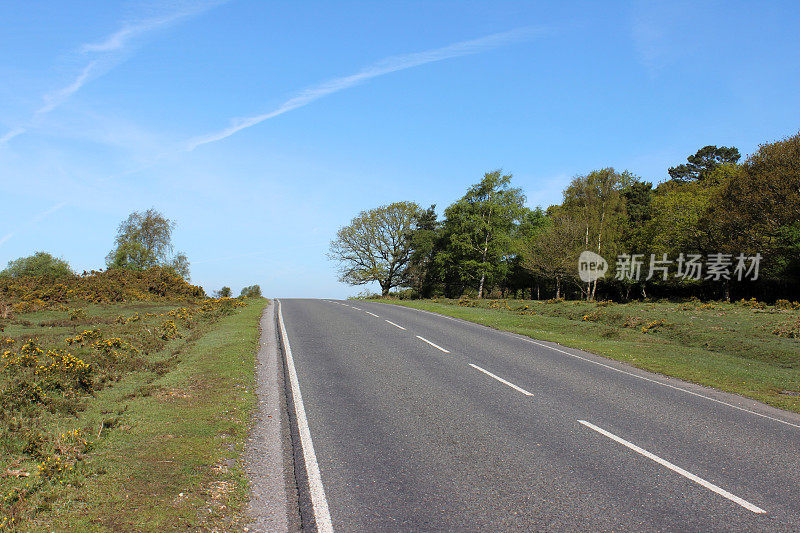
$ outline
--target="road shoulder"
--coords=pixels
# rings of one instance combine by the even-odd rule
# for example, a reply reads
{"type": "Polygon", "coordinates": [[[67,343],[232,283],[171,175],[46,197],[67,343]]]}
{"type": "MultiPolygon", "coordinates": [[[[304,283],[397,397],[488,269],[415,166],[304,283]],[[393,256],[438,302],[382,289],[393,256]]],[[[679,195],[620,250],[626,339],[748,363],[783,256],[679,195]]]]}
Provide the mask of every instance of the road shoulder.
{"type": "Polygon", "coordinates": [[[251,495],[247,510],[249,525],[244,529],[251,532],[282,531],[300,531],[300,519],[293,461],[293,452],[287,412],[283,363],[279,350],[275,322],[275,305],[272,301],[262,314],[260,322],[260,337],[255,369],[257,406],[253,414],[252,427],[245,451],[245,464],[251,488],[251,495]]]}

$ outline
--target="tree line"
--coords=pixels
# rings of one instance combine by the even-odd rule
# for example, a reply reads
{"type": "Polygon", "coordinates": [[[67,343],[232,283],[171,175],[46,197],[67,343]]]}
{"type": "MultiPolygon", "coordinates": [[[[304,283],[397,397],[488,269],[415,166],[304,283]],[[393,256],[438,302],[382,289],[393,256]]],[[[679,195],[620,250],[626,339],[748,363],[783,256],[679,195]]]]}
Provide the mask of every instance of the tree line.
{"type": "MultiPolygon", "coordinates": [[[[153,208],[141,212],[135,211],[119,224],[112,250],[106,255],[106,266],[108,270],[118,269],[137,271],[146,271],[157,267],[171,272],[179,276],[186,282],[190,282],[190,263],[186,253],[180,252],[173,255],[174,248],[172,240],[172,233],[177,224],[153,208]]],[[[55,257],[48,252],[38,251],[32,255],[9,261],[8,266],[0,272],[0,278],[38,277],[55,279],[67,276],[77,276],[66,260],[55,257]]],[[[243,297],[261,297],[261,288],[257,285],[252,285],[243,288],[239,294],[243,297]]],[[[226,286],[213,293],[215,297],[232,297],[232,290],[226,286]]]]}
{"type": "Polygon", "coordinates": [[[512,185],[512,175],[498,170],[487,173],[439,217],[435,205],[425,209],[410,201],[397,202],[362,212],[338,231],[330,246],[329,257],[339,263],[341,281],[357,286],[377,281],[384,296],[399,288],[401,297],[499,297],[608,299],[621,300],[652,297],[697,297],[708,299],[800,297],[800,133],[778,141],[765,143],[743,161],[736,147],[706,146],[666,172],[670,177],[656,184],[626,171],[604,168],[574,177],[563,192],[562,203],[546,207],[526,208],[524,191],[512,185]],[[583,252],[593,252],[607,261],[605,276],[588,280],[581,276],[579,261],[583,252]]]}

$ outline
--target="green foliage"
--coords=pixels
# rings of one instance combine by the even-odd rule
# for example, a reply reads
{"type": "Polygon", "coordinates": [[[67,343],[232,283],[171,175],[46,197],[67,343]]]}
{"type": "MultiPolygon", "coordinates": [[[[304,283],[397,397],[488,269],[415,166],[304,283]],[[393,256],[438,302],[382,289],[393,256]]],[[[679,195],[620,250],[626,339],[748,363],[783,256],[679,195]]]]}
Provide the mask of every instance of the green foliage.
{"type": "Polygon", "coordinates": [[[31,256],[20,258],[9,262],[7,268],[0,272],[0,278],[46,277],[47,278],[60,278],[74,275],[67,262],[61,259],[57,258],[46,252],[40,251],[31,256]]]}
{"type": "Polygon", "coordinates": [[[426,210],[421,212],[409,234],[409,240],[412,250],[409,260],[409,264],[407,272],[407,282],[416,292],[425,297],[430,297],[437,286],[438,279],[435,261],[435,256],[439,249],[441,236],[441,224],[438,220],[435,210],[436,205],[432,205],[426,210]]]}
{"type": "Polygon", "coordinates": [[[560,299],[562,283],[566,280],[577,284],[577,267],[579,254],[585,249],[584,224],[567,213],[560,212],[549,217],[546,225],[528,239],[523,242],[522,254],[524,267],[541,276],[555,280],[555,297],[560,299]]]}
{"type": "Polygon", "coordinates": [[[767,266],[764,275],[775,277],[797,277],[800,271],[800,133],[783,140],[761,145],[756,153],[750,156],[736,172],[731,173],[720,186],[712,202],[709,219],[715,230],[728,241],[736,242],[743,251],[763,254],[767,266]]]}
{"type": "Polygon", "coordinates": [[[244,287],[241,291],[240,296],[246,298],[254,298],[262,296],[262,292],[260,286],[256,284],[251,286],[244,287]]]}
{"type": "Polygon", "coordinates": [[[215,290],[214,296],[217,298],[230,298],[232,294],[232,292],[231,288],[227,286],[223,286],[220,290],[216,291],[215,290]]]}
{"type": "Polygon", "coordinates": [[[690,155],[687,159],[688,163],[669,168],[668,172],[672,180],[681,182],[697,180],[702,180],[709,176],[719,165],[736,164],[740,158],[739,150],[734,147],[727,147],[705,146],[697,151],[694,155],[690,155]]]}
{"type": "Polygon", "coordinates": [[[119,225],[115,242],[115,246],[106,257],[107,268],[115,268],[131,270],[145,270],[158,266],[168,268],[188,282],[190,278],[188,257],[183,253],[178,253],[175,257],[169,258],[173,250],[172,233],[176,224],[155,209],[151,208],[143,212],[133,212],[119,225]]]}
{"type": "Polygon", "coordinates": [[[408,274],[408,266],[412,250],[412,245],[409,237],[421,214],[420,207],[414,202],[397,202],[362,212],[347,225],[339,229],[335,238],[330,244],[329,258],[340,263],[340,281],[353,285],[362,285],[376,281],[381,287],[383,295],[388,295],[390,289],[406,282],[408,274]]]}
{"type": "Polygon", "coordinates": [[[179,253],[165,266],[183,279],[188,282],[190,281],[190,264],[187,256],[183,253],[179,253]]]}
{"type": "Polygon", "coordinates": [[[102,272],[93,271],[80,276],[64,277],[54,281],[48,278],[36,277],[12,278],[0,278],[0,300],[8,309],[21,313],[44,309],[59,309],[65,304],[73,302],[105,303],[140,300],[178,299],[195,300],[204,298],[205,294],[201,287],[191,285],[168,269],[155,267],[145,271],[132,271],[121,269],[115,269],[102,272]]]}
{"type": "Polygon", "coordinates": [[[515,227],[525,213],[523,205],[526,198],[521,189],[511,187],[512,174],[503,175],[497,170],[485,174],[480,182],[472,186],[462,198],[445,210],[446,218],[442,228],[445,244],[437,258],[437,262],[450,282],[460,287],[477,286],[478,298],[483,297],[484,285],[496,283],[507,271],[507,265],[503,260],[514,245],[513,237],[515,227]]]}
{"type": "MultiPolygon", "coordinates": [[[[684,298],[690,296],[736,298],[757,295],[766,300],[800,295],[800,134],[762,146],[741,165],[737,148],[706,146],[687,158],[687,163],[669,169],[671,179],[656,186],[629,173],[605,167],[574,178],[565,189],[562,203],[544,210],[525,208],[523,191],[511,186],[511,176],[497,171],[486,173],[480,183],[471,186],[463,197],[445,209],[443,220],[438,220],[434,205],[419,213],[405,233],[409,256],[407,268],[401,269],[391,285],[410,287],[415,295],[425,297],[473,295],[477,298],[527,294],[533,297],[577,297],[628,300],[634,286],[643,299],[649,294],[684,298]],[[720,279],[681,279],[675,276],[680,254],[708,256],[715,253],[728,254],[735,265],[737,255],[761,256],[758,282],[720,279]],[[584,249],[598,253],[610,262],[607,276],[588,285],[578,279],[577,257],[584,249]],[[618,255],[636,254],[642,259],[639,280],[615,279],[618,255]],[[656,271],[648,279],[650,259],[661,260],[665,254],[672,261],[667,281],[656,271]]],[[[371,236],[358,240],[352,227],[347,230],[351,249],[369,252],[349,255],[351,270],[343,271],[343,280],[362,284],[378,278],[374,264],[364,258],[382,254],[369,246],[373,234],[362,224],[363,235],[371,236]]]]}

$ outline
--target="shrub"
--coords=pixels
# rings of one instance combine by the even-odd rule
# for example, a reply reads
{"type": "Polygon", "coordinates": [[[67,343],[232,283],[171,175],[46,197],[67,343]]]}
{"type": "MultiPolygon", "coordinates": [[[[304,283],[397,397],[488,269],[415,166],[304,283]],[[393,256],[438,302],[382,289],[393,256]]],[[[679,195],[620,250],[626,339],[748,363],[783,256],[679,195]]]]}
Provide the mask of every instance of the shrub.
{"type": "Polygon", "coordinates": [[[757,301],[756,297],[749,300],[742,299],[735,303],[739,305],[752,309],[766,309],[767,307],[766,303],[757,301]]]}
{"type": "Polygon", "coordinates": [[[249,298],[254,298],[262,296],[262,292],[260,286],[256,284],[256,285],[249,286],[245,287],[241,290],[240,297],[249,298]]]}
{"type": "Polygon", "coordinates": [[[57,258],[46,252],[40,251],[33,255],[15,260],[9,262],[7,268],[0,272],[0,277],[13,278],[33,277],[60,278],[74,275],[67,262],[61,259],[57,258]]]}
{"type": "Polygon", "coordinates": [[[136,271],[121,269],[113,269],[102,272],[94,271],[78,276],[68,276],[55,280],[42,276],[11,278],[13,277],[0,277],[0,301],[8,308],[20,313],[30,312],[42,309],[63,309],[64,304],[71,302],[107,303],[137,300],[141,301],[166,299],[199,300],[205,297],[202,287],[191,285],[168,268],[155,267],[148,270],[136,271]]]}
{"type": "Polygon", "coordinates": [[[791,338],[796,339],[800,339],[800,318],[796,318],[798,319],[793,319],[783,324],[776,326],[771,333],[780,337],[791,338]]]}
{"type": "Polygon", "coordinates": [[[659,330],[667,326],[667,323],[663,320],[655,320],[646,324],[641,328],[641,332],[644,333],[654,332],[659,330]]]}
{"type": "Polygon", "coordinates": [[[230,298],[232,294],[232,291],[230,287],[224,286],[219,290],[214,292],[214,297],[219,299],[220,298],[230,298]]]}
{"type": "Polygon", "coordinates": [[[775,302],[775,307],[780,309],[795,310],[800,309],[800,302],[791,302],[785,299],[780,299],[775,302]]]}

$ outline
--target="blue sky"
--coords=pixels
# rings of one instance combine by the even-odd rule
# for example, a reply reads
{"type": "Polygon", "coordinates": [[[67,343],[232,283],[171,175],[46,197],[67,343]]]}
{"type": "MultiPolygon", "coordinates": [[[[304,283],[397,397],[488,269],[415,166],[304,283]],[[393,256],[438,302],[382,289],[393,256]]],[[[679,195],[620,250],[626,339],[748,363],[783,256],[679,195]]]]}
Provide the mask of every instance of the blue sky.
{"type": "Polygon", "coordinates": [[[800,126],[800,14],[799,2],[269,2],[236,0],[213,2],[102,2],[11,1],[0,4],[0,233],[0,264],[42,249],[68,260],[76,271],[102,267],[119,223],[132,211],[155,207],[177,223],[173,242],[192,262],[192,281],[211,291],[227,284],[235,289],[258,282],[269,297],[346,297],[363,289],[338,283],[335,266],[324,257],[330,240],[360,210],[403,199],[444,209],[487,171],[502,167],[527,194],[529,206],[557,204],[570,177],[610,165],[654,181],[663,180],[667,169],[706,144],[736,146],[746,156],[761,143],[796,133],[800,126]]]}

